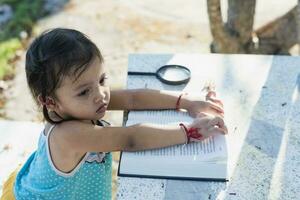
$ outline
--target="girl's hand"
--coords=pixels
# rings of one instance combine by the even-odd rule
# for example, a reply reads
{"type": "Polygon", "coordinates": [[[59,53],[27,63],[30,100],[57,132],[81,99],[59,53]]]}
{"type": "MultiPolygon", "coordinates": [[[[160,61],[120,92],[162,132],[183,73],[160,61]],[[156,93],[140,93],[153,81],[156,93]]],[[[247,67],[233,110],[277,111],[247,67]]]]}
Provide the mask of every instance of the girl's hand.
{"type": "Polygon", "coordinates": [[[215,92],[208,92],[205,98],[197,96],[184,95],[181,100],[184,108],[187,110],[190,116],[195,118],[196,117],[201,113],[206,113],[223,118],[224,116],[223,104],[221,100],[216,98],[215,97],[215,92]]]}
{"type": "Polygon", "coordinates": [[[224,115],[223,104],[221,100],[216,98],[215,84],[211,81],[205,83],[204,88],[203,86],[202,91],[204,91],[208,94],[205,95],[205,100],[198,100],[202,98],[192,98],[187,96],[185,100],[189,102],[187,107],[186,108],[190,115],[190,116],[195,117],[202,113],[213,114],[211,115],[222,117],[223,119],[224,115]]]}
{"type": "Polygon", "coordinates": [[[228,133],[228,130],[225,124],[223,119],[217,116],[204,115],[204,116],[200,118],[196,118],[192,123],[188,125],[180,124],[180,125],[184,130],[186,134],[187,138],[187,143],[192,142],[198,142],[207,138],[213,135],[220,134],[224,134],[224,135],[228,133]]]}

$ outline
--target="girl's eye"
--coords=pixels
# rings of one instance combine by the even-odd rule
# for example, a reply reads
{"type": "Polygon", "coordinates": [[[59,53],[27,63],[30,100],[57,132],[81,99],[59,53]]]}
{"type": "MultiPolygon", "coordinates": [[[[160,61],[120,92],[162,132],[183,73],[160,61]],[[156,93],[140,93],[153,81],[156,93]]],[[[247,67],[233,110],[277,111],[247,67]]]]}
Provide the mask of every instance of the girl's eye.
{"type": "Polygon", "coordinates": [[[84,90],[77,95],[79,96],[84,96],[88,94],[90,90],[88,89],[86,89],[84,90]]]}
{"type": "Polygon", "coordinates": [[[105,82],[105,80],[109,78],[106,76],[104,76],[104,77],[100,79],[99,83],[102,85],[105,85],[106,80],[105,82]]]}

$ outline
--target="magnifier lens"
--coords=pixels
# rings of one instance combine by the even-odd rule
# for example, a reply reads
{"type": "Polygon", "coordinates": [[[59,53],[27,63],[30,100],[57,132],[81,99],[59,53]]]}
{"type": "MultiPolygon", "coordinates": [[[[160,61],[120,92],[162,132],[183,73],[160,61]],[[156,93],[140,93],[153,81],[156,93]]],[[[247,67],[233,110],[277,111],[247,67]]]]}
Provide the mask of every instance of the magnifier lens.
{"type": "Polygon", "coordinates": [[[179,65],[165,65],[161,67],[155,72],[128,72],[128,75],[152,76],[156,76],[160,81],[166,84],[174,85],[178,85],[187,83],[190,79],[191,75],[191,73],[189,69],[183,66],[179,65]]]}
{"type": "Polygon", "coordinates": [[[187,69],[180,67],[170,65],[172,66],[170,66],[163,68],[162,68],[157,72],[159,77],[160,76],[163,79],[172,82],[176,82],[185,80],[190,78],[190,73],[187,69]]]}

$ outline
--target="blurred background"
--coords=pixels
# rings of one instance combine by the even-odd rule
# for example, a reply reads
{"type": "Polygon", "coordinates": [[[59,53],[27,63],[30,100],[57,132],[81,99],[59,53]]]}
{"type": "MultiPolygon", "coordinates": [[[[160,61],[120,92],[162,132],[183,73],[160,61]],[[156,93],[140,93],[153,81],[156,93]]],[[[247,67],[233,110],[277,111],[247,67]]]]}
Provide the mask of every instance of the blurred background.
{"type": "MultiPolygon", "coordinates": [[[[104,57],[109,76],[109,83],[112,89],[126,88],[127,60],[128,54],[135,53],[228,53],[286,55],[297,56],[299,52],[300,30],[300,11],[296,0],[249,0],[245,1],[233,0],[167,0],[163,1],[159,0],[88,0],[84,1],[76,0],[0,0],[0,120],[21,121],[41,123],[42,118],[27,88],[24,67],[26,49],[36,35],[47,29],[57,27],[65,27],[77,29],[90,37],[98,46],[104,57]]],[[[0,129],[0,171],[7,167],[6,172],[12,170],[16,163],[22,163],[35,148],[36,143],[30,140],[21,142],[30,144],[24,149],[15,146],[9,141],[5,140],[5,135],[0,129]],[[14,163],[3,165],[6,161],[7,156],[16,150],[20,152],[17,157],[13,159],[14,163]]],[[[107,114],[106,119],[116,126],[122,125],[122,111],[114,111],[107,114]]],[[[114,152],[114,196],[116,188],[116,174],[119,154],[114,152]]],[[[8,174],[2,173],[0,177],[0,189],[5,179],[8,174]]],[[[9,137],[18,141],[18,132],[16,135],[9,137]]]]}

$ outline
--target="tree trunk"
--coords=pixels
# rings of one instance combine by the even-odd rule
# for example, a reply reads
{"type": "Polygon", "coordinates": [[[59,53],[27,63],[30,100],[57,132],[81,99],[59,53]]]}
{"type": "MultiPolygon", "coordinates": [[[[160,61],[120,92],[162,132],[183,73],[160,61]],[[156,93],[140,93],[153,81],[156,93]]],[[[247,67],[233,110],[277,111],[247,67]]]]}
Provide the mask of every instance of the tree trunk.
{"type": "Polygon", "coordinates": [[[228,12],[227,26],[229,31],[235,36],[238,41],[240,48],[239,47],[241,53],[246,53],[251,41],[254,19],[254,14],[255,10],[256,0],[249,0],[245,1],[239,0],[228,0],[228,12]]]}
{"type": "Polygon", "coordinates": [[[228,19],[227,25],[223,23],[220,6],[220,0],[207,0],[208,12],[211,32],[213,37],[213,41],[211,45],[211,51],[221,53],[244,53],[267,54],[288,54],[291,47],[299,42],[297,32],[297,20],[298,16],[297,5],[283,16],[265,25],[257,30],[253,31],[253,24],[256,0],[249,0],[245,1],[239,0],[228,0],[228,19]]]}
{"type": "Polygon", "coordinates": [[[239,50],[239,46],[237,40],[230,33],[226,28],[223,22],[222,18],[220,2],[219,0],[207,0],[207,6],[211,32],[214,39],[214,40],[211,45],[211,51],[214,52],[218,52],[229,53],[238,52],[239,50]]]}

